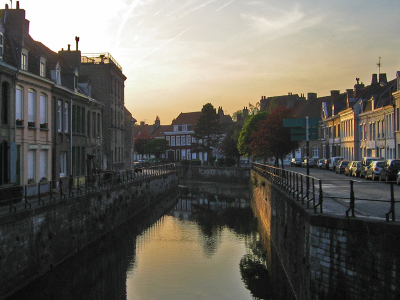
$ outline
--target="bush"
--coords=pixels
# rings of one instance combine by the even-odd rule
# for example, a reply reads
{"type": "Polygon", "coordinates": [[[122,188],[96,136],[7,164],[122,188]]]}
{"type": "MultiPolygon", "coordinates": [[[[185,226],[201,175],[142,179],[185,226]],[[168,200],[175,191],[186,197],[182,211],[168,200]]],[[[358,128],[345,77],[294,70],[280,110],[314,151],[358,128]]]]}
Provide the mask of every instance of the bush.
{"type": "Polygon", "coordinates": [[[195,159],[191,160],[190,164],[194,166],[200,166],[201,164],[201,160],[199,159],[195,159]]]}
{"type": "Polygon", "coordinates": [[[225,161],[225,159],[223,158],[221,158],[217,160],[217,165],[218,167],[222,167],[224,165],[225,161]]]}
{"type": "Polygon", "coordinates": [[[188,166],[190,164],[190,160],[181,160],[180,163],[181,161],[181,165],[186,166],[188,166]]]}
{"type": "Polygon", "coordinates": [[[225,166],[230,167],[236,166],[235,165],[235,160],[232,158],[226,158],[225,161],[225,166]]]}

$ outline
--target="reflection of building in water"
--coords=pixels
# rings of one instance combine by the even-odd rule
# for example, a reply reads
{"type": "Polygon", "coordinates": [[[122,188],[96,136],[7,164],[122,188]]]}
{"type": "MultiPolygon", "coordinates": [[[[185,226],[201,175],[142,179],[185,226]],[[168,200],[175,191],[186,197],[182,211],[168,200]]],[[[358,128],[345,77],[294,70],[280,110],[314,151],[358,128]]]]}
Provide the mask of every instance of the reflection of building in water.
{"type": "Polygon", "coordinates": [[[186,187],[182,187],[184,188],[180,188],[179,194],[178,201],[175,208],[171,214],[180,219],[190,219],[191,214],[194,213],[206,210],[214,211],[221,210],[225,210],[231,208],[247,208],[251,206],[249,200],[242,198],[206,193],[201,193],[197,194],[193,192],[186,187]]]}

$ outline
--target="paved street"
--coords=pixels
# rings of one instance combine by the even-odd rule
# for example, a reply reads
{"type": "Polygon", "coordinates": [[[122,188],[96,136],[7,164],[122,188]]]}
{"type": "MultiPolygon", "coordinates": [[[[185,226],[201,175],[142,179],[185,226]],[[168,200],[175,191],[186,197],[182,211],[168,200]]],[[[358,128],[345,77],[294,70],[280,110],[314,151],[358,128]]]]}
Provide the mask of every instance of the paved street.
{"type": "MultiPolygon", "coordinates": [[[[390,209],[391,189],[390,184],[385,182],[373,181],[362,178],[358,178],[350,177],[330,171],[322,170],[315,168],[310,168],[310,176],[317,178],[322,180],[322,187],[324,199],[323,209],[326,214],[345,216],[345,212],[349,208],[350,200],[350,181],[353,180],[353,184],[355,201],[356,217],[360,216],[382,220],[386,220],[386,214],[390,209]]],[[[395,212],[396,220],[400,222],[400,187],[395,184],[393,186],[394,197],[397,202],[395,205],[395,212]]],[[[306,174],[306,168],[292,167],[287,166],[285,170],[289,170],[300,173],[306,174]]],[[[319,182],[315,182],[317,188],[319,182]]]]}

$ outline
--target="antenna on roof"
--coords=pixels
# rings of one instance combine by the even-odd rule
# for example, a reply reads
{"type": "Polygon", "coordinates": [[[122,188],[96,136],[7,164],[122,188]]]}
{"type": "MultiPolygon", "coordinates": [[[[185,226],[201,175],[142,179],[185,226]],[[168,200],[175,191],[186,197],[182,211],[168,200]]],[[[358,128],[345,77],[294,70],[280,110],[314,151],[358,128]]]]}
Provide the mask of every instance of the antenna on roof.
{"type": "Polygon", "coordinates": [[[379,73],[380,75],[381,61],[381,57],[379,57],[379,62],[377,64],[379,71],[378,75],[379,73]]]}

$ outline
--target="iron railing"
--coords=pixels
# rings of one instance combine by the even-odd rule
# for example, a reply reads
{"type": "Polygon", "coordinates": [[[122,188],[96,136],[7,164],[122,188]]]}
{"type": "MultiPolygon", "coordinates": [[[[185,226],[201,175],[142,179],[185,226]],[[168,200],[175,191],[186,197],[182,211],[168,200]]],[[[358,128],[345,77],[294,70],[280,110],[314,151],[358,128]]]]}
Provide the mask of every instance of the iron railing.
{"type": "Polygon", "coordinates": [[[390,185],[390,195],[388,200],[356,197],[356,193],[355,184],[363,185],[368,184],[369,186],[372,182],[360,182],[356,180],[346,180],[349,184],[348,197],[330,192],[328,193],[324,191],[324,185],[339,182],[343,182],[344,180],[331,179],[327,180],[318,178],[289,170],[279,168],[263,164],[253,163],[253,170],[278,187],[299,201],[308,208],[312,208],[315,213],[324,213],[324,201],[329,198],[335,200],[341,199],[343,205],[348,205],[344,215],[347,217],[356,217],[356,203],[374,202],[385,203],[389,205],[389,210],[385,215],[386,222],[390,220],[396,221],[395,210],[395,204],[400,202],[395,200],[394,188],[395,182],[388,182],[390,185]]]}
{"type": "Polygon", "coordinates": [[[171,163],[169,164],[157,164],[131,170],[121,171],[109,171],[96,174],[62,178],[58,181],[48,181],[25,185],[24,186],[18,185],[0,188],[0,214],[11,213],[23,209],[31,209],[38,206],[44,205],[49,203],[99,191],[112,188],[116,186],[123,185],[127,183],[144,180],[171,172],[176,170],[175,164],[171,163]]]}

